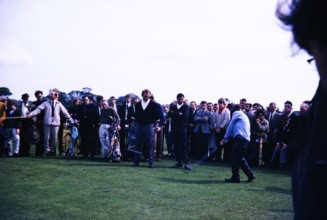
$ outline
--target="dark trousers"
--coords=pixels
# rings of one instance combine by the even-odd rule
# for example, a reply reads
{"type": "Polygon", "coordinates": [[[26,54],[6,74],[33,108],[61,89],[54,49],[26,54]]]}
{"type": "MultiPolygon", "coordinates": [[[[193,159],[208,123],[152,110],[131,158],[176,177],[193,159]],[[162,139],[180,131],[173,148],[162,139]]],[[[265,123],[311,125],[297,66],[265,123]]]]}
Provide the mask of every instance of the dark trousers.
{"type": "Polygon", "coordinates": [[[176,159],[179,162],[189,163],[188,150],[187,131],[187,127],[180,127],[172,129],[171,136],[172,134],[172,142],[174,146],[176,159]]]}
{"type": "Polygon", "coordinates": [[[218,148],[216,153],[215,155],[218,161],[221,161],[222,159],[222,149],[224,149],[223,159],[224,159],[223,161],[225,162],[230,161],[230,154],[227,153],[228,149],[227,151],[228,146],[227,144],[222,146],[220,146],[221,139],[222,141],[226,132],[226,130],[225,129],[221,129],[221,132],[217,134],[217,144],[218,148]],[[228,156],[228,160],[227,158],[226,156],[228,156]]]}
{"type": "Polygon", "coordinates": [[[157,133],[157,143],[156,154],[155,156],[157,160],[161,160],[163,156],[163,152],[164,140],[164,135],[163,128],[158,132],[157,133]]]}
{"type": "Polygon", "coordinates": [[[29,121],[25,119],[26,120],[22,120],[22,126],[20,130],[20,140],[19,155],[22,156],[30,156],[30,149],[31,147],[29,135],[30,134],[29,131],[30,122],[29,121]]]}
{"type": "Polygon", "coordinates": [[[231,151],[231,155],[232,173],[232,178],[236,179],[240,179],[239,170],[240,167],[244,173],[249,177],[253,177],[253,174],[245,158],[245,157],[249,143],[249,141],[240,136],[236,136],[233,140],[231,151]]]}
{"type": "Polygon", "coordinates": [[[6,135],[4,127],[1,124],[0,126],[0,156],[4,156],[5,154],[6,139],[6,135]]]}
{"type": "Polygon", "coordinates": [[[120,143],[120,147],[121,153],[124,159],[127,158],[127,148],[126,146],[127,130],[124,125],[121,125],[121,129],[119,131],[120,143]]]}
{"type": "Polygon", "coordinates": [[[62,154],[64,150],[63,145],[64,144],[63,141],[63,132],[64,128],[63,124],[61,124],[58,131],[58,147],[59,155],[60,155],[62,154]]]}
{"type": "Polygon", "coordinates": [[[90,152],[92,157],[93,156],[96,154],[95,137],[95,128],[89,126],[87,127],[80,127],[80,131],[79,129],[81,140],[81,151],[84,156],[88,156],[88,155],[90,152]]]}
{"type": "Polygon", "coordinates": [[[38,121],[37,125],[36,125],[39,132],[39,137],[40,137],[38,142],[35,145],[35,156],[42,156],[44,152],[44,130],[42,122],[40,124],[38,121]]]}
{"type": "Polygon", "coordinates": [[[195,147],[195,159],[197,159],[206,158],[207,156],[208,149],[208,145],[209,133],[205,133],[199,132],[200,133],[195,133],[196,144],[195,147]]]}
{"type": "Polygon", "coordinates": [[[153,150],[154,132],[154,128],[153,124],[142,125],[137,123],[135,123],[135,129],[136,147],[136,151],[140,153],[135,153],[134,160],[135,162],[139,162],[140,160],[142,146],[144,147],[147,152],[147,156],[149,160],[150,163],[152,163],[154,154],[153,150]]]}
{"type": "Polygon", "coordinates": [[[197,153],[196,138],[196,133],[193,132],[192,129],[189,128],[188,131],[188,139],[187,137],[188,143],[189,155],[192,159],[196,159],[198,152],[197,153]]]}
{"type": "Polygon", "coordinates": [[[167,149],[168,154],[173,155],[174,155],[174,151],[171,138],[171,132],[168,132],[168,129],[164,131],[164,136],[166,141],[167,149]]]}
{"type": "Polygon", "coordinates": [[[101,144],[99,136],[99,130],[100,126],[98,124],[95,128],[95,150],[96,154],[101,154],[101,144]]]}

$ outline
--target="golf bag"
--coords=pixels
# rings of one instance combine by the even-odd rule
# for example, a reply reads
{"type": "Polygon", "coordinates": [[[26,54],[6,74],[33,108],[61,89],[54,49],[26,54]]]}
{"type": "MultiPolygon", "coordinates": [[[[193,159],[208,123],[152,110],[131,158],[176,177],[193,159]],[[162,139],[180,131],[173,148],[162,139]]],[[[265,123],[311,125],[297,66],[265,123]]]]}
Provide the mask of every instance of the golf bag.
{"type": "Polygon", "coordinates": [[[109,129],[110,134],[111,138],[109,153],[109,157],[112,162],[120,162],[121,160],[120,142],[120,139],[118,131],[115,129],[109,129]]]}
{"type": "Polygon", "coordinates": [[[78,149],[78,144],[77,142],[79,133],[77,127],[73,125],[74,126],[68,126],[67,123],[64,127],[63,132],[63,152],[71,158],[75,157],[77,153],[78,149]]]}
{"type": "Polygon", "coordinates": [[[128,129],[127,143],[128,151],[133,152],[135,153],[136,149],[136,145],[135,128],[135,124],[133,123],[132,122],[128,129]]]}

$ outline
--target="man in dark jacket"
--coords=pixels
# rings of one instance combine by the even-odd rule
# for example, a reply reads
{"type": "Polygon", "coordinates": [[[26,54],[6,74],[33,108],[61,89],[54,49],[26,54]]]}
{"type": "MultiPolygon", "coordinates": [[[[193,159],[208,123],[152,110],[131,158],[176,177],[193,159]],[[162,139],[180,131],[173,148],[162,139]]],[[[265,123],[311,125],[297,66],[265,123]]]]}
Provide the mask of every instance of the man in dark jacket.
{"type": "Polygon", "coordinates": [[[188,105],[184,103],[184,96],[181,92],[177,96],[177,103],[176,105],[172,105],[169,111],[168,115],[171,119],[171,127],[172,143],[174,146],[177,163],[173,166],[173,168],[177,168],[182,167],[183,163],[185,164],[184,167],[187,171],[192,169],[190,165],[189,166],[188,148],[187,143],[188,145],[187,136],[187,131],[189,119],[189,111],[190,109],[188,105]]]}
{"type": "Polygon", "coordinates": [[[154,168],[153,160],[154,154],[153,150],[154,132],[154,126],[155,122],[159,119],[161,124],[155,128],[158,133],[163,125],[164,127],[164,117],[162,117],[161,113],[157,107],[156,103],[150,100],[151,92],[147,89],[142,90],[142,100],[135,105],[135,112],[134,116],[135,120],[135,125],[136,147],[136,151],[140,153],[135,154],[133,166],[139,166],[141,147],[144,146],[147,151],[149,163],[149,168],[154,168]]]}

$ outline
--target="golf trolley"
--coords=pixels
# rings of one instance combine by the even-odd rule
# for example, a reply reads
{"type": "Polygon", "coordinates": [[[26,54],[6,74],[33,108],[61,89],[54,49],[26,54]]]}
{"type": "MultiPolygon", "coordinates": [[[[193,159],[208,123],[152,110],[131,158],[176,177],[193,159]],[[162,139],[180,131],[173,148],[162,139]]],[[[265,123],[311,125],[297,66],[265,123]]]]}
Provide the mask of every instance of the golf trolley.
{"type": "Polygon", "coordinates": [[[70,158],[74,158],[77,154],[79,150],[79,138],[78,125],[77,123],[71,124],[66,123],[64,124],[63,133],[63,150],[64,154],[69,156],[70,158]]]}

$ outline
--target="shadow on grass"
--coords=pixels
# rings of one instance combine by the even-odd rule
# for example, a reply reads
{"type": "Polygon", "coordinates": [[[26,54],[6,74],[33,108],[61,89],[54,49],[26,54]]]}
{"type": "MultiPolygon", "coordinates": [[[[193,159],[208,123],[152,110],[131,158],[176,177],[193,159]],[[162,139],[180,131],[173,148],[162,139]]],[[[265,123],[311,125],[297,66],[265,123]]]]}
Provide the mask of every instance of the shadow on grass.
{"type": "Polygon", "coordinates": [[[191,184],[223,184],[221,183],[226,184],[225,181],[221,180],[192,180],[180,179],[164,178],[158,178],[161,180],[167,182],[174,183],[191,184]]]}

